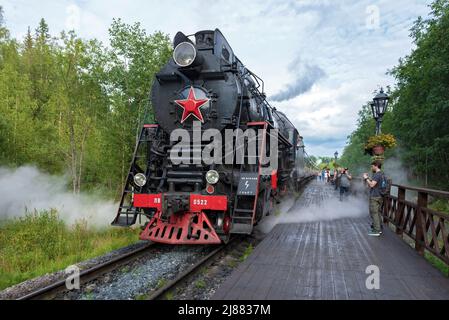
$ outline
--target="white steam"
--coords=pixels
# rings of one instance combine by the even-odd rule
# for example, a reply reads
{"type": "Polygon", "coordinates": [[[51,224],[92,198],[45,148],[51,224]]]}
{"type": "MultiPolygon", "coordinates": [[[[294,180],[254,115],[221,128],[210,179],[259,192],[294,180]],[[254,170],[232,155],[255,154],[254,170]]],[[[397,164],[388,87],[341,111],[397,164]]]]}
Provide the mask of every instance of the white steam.
{"type": "MultiPolygon", "coordinates": [[[[388,177],[392,179],[392,183],[404,186],[412,186],[415,184],[410,181],[409,177],[411,176],[411,171],[404,166],[401,160],[396,157],[386,158],[383,169],[385,173],[388,177]]],[[[405,196],[405,200],[412,202],[416,202],[418,194],[416,191],[411,190],[407,190],[405,196]]],[[[398,187],[391,187],[391,195],[398,196],[398,187]]]]}
{"type": "Polygon", "coordinates": [[[387,158],[384,163],[383,170],[387,176],[391,178],[393,183],[395,184],[404,185],[410,185],[409,177],[410,175],[410,170],[406,169],[403,165],[400,159],[396,158],[397,157],[393,157],[391,158],[387,158]]]}
{"type": "Polygon", "coordinates": [[[58,211],[60,217],[68,224],[72,224],[80,220],[85,220],[89,226],[101,227],[109,225],[113,218],[117,209],[117,205],[111,201],[99,200],[96,196],[84,194],[76,195],[67,191],[66,184],[66,178],[61,176],[53,176],[40,172],[37,168],[27,166],[14,169],[0,168],[0,219],[23,216],[27,212],[55,209],[58,211]]]}
{"type": "MultiPolygon", "coordinates": [[[[271,215],[264,218],[258,228],[264,233],[270,232],[275,225],[280,224],[301,223],[305,222],[322,221],[334,220],[346,218],[353,218],[368,217],[368,201],[364,196],[360,197],[350,196],[342,201],[339,200],[338,193],[335,193],[335,197],[323,198],[319,204],[314,203],[307,206],[302,206],[297,204],[289,210],[285,210],[286,205],[292,203],[292,199],[286,199],[286,204],[282,203],[279,215],[271,215]]],[[[305,198],[298,200],[300,204],[305,198]]]]}

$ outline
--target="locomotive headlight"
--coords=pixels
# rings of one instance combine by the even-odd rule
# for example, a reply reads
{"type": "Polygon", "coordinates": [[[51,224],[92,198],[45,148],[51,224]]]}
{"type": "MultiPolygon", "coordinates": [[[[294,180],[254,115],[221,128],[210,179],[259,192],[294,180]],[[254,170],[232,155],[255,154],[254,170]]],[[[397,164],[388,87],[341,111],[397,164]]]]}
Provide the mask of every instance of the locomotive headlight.
{"type": "Polygon", "coordinates": [[[146,176],[144,174],[140,173],[139,173],[134,176],[134,181],[137,186],[142,187],[146,184],[146,176]]]}
{"type": "Polygon", "coordinates": [[[208,183],[212,185],[217,183],[219,180],[219,173],[215,170],[209,170],[206,174],[206,180],[208,183]]]}
{"type": "Polygon", "coordinates": [[[188,42],[180,42],[182,43],[178,44],[174,50],[173,55],[174,60],[177,65],[181,67],[185,67],[189,66],[195,61],[197,54],[196,47],[195,49],[194,45],[188,42]]]}

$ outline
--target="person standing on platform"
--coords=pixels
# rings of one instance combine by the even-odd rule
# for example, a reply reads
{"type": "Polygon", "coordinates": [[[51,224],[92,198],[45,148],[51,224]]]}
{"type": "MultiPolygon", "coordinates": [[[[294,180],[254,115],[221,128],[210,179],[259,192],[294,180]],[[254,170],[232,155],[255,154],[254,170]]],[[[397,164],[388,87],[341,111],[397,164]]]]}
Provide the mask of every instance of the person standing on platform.
{"type": "Polygon", "coordinates": [[[338,168],[336,171],[336,173],[334,177],[335,183],[334,181],[335,186],[335,190],[339,190],[341,173],[342,173],[342,168],[338,168]]]}
{"type": "Polygon", "coordinates": [[[371,168],[373,173],[374,173],[371,179],[368,174],[364,173],[363,177],[370,189],[369,208],[370,214],[372,221],[372,227],[369,233],[370,236],[374,236],[378,237],[382,234],[381,225],[381,210],[383,199],[381,192],[381,182],[383,178],[383,175],[381,171],[382,163],[378,160],[372,162],[371,168]]]}
{"type": "Polygon", "coordinates": [[[348,168],[344,168],[346,169],[342,169],[339,180],[340,180],[339,185],[340,183],[340,201],[343,201],[343,197],[346,196],[346,198],[349,194],[349,192],[351,184],[352,177],[349,173],[348,168]]]}

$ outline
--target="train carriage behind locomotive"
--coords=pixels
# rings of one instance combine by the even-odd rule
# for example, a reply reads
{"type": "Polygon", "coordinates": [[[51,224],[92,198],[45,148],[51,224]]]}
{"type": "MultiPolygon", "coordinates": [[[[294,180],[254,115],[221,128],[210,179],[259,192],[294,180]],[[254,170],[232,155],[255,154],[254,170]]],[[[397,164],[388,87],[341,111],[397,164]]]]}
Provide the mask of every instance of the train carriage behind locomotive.
{"type": "Polygon", "coordinates": [[[145,124],[138,139],[117,215],[112,225],[130,226],[143,216],[148,220],[139,238],[158,242],[177,244],[202,244],[226,242],[233,233],[249,234],[260,219],[272,210],[274,200],[291,188],[296,188],[304,178],[304,149],[301,136],[285,115],[269,105],[263,92],[263,81],[245,67],[239,60],[220,31],[199,31],[194,36],[194,41],[180,32],[175,36],[173,57],[156,76],[151,93],[151,100],[156,120],[154,124],[145,124]],[[220,163],[205,164],[201,159],[201,153],[211,141],[194,140],[195,135],[200,135],[208,129],[213,129],[225,142],[225,129],[244,130],[253,129],[262,144],[258,145],[256,157],[251,163],[247,157],[243,165],[234,158],[233,164],[226,164],[224,143],[220,163]],[[189,154],[189,158],[180,163],[173,161],[171,152],[180,144],[169,137],[178,129],[184,129],[193,142],[183,145],[182,155],[189,154]],[[270,138],[277,133],[278,167],[268,173],[263,170],[262,157],[269,152],[270,138]]]}

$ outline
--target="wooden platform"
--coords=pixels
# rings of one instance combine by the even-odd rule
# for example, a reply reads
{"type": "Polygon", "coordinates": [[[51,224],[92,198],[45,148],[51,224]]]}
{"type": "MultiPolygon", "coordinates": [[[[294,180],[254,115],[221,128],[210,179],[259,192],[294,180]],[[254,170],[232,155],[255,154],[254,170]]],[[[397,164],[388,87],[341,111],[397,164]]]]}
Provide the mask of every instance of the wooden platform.
{"type": "MultiPolygon", "coordinates": [[[[237,268],[231,276],[216,292],[213,299],[271,299],[276,300],[315,299],[449,299],[449,279],[431,265],[412,248],[390,230],[385,230],[381,238],[369,237],[367,233],[369,224],[368,218],[349,218],[337,220],[277,225],[255,249],[248,259],[237,268]],[[380,289],[368,290],[365,283],[368,276],[365,269],[371,265],[378,266],[380,271],[380,289]]],[[[313,183],[304,195],[305,203],[313,202],[310,195],[314,193],[321,202],[324,193],[333,194],[328,187],[313,183]],[[320,187],[323,192],[316,192],[320,187]]]]}

